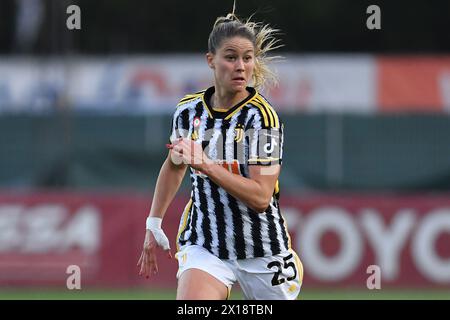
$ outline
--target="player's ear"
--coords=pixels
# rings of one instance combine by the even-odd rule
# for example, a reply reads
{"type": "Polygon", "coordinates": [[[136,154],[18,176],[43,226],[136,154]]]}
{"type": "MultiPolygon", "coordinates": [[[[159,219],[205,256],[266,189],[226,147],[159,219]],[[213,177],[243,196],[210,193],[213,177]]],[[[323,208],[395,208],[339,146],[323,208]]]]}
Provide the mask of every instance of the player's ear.
{"type": "Polygon", "coordinates": [[[214,63],[213,59],[214,61],[214,54],[213,54],[210,52],[209,51],[206,55],[206,58],[208,65],[211,69],[215,69],[214,63]]]}

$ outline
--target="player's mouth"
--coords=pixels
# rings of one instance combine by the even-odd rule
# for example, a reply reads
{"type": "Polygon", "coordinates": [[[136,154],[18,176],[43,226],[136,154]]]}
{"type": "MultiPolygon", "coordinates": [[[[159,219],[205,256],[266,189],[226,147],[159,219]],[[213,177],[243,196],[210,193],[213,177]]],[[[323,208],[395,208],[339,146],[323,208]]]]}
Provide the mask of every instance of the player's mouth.
{"type": "Polygon", "coordinates": [[[233,79],[232,77],[232,82],[239,84],[245,84],[246,81],[244,77],[234,77],[233,79]]]}

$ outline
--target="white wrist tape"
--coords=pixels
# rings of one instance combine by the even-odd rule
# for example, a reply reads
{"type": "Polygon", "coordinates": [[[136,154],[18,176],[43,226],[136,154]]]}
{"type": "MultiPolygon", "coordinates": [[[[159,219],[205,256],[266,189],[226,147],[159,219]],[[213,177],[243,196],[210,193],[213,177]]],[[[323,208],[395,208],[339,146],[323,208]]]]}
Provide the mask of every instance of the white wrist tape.
{"type": "Polygon", "coordinates": [[[162,219],[163,218],[153,217],[147,217],[146,224],[146,229],[151,230],[157,229],[161,229],[162,219]]]}
{"type": "Polygon", "coordinates": [[[151,231],[158,245],[160,246],[165,250],[170,249],[169,241],[167,237],[161,227],[162,222],[162,218],[154,217],[147,217],[146,224],[146,229],[151,231]]]}

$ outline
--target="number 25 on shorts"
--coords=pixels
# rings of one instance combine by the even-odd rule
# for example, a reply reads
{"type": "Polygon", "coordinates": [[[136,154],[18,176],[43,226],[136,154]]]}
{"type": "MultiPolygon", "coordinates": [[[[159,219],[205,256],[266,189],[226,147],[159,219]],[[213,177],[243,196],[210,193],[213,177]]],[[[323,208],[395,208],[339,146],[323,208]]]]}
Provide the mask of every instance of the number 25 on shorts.
{"type": "Polygon", "coordinates": [[[293,254],[290,254],[282,259],[284,260],[284,265],[283,265],[278,261],[274,261],[270,262],[267,266],[270,270],[271,269],[276,266],[277,270],[274,275],[271,282],[273,287],[274,286],[279,285],[285,282],[286,281],[290,281],[295,279],[297,275],[297,271],[294,262],[292,261],[288,262],[293,258],[293,254]],[[283,270],[287,270],[288,268],[292,268],[293,272],[293,276],[286,278],[280,277],[280,276],[283,272],[283,270]]]}

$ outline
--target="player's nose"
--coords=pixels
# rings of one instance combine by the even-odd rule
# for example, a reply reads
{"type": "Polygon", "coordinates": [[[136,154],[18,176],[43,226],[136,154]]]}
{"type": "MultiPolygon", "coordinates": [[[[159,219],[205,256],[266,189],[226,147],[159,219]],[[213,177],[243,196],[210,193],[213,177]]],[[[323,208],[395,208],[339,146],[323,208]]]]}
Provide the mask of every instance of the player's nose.
{"type": "Polygon", "coordinates": [[[237,59],[236,62],[236,66],[235,64],[236,70],[237,71],[244,71],[245,69],[245,65],[243,59],[237,59]]]}

